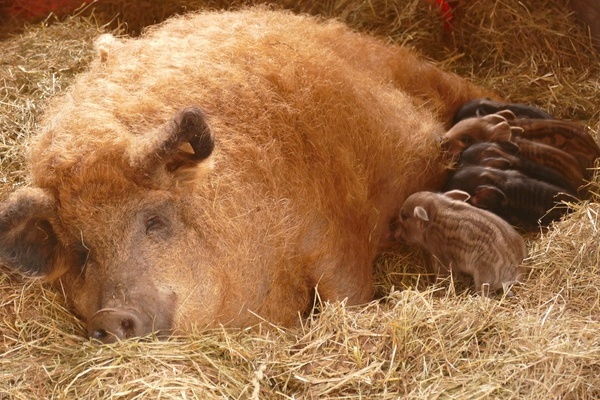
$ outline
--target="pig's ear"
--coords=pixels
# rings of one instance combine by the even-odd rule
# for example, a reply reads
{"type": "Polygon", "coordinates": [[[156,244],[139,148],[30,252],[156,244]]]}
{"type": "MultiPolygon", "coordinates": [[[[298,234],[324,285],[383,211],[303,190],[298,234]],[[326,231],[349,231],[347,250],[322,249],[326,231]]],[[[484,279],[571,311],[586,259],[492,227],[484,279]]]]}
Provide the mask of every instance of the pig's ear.
{"type": "Polygon", "coordinates": [[[515,120],[516,118],[515,114],[510,110],[509,109],[505,109],[497,112],[494,114],[500,116],[506,120],[515,120]]]}
{"type": "Polygon", "coordinates": [[[99,58],[100,62],[105,63],[108,61],[113,51],[122,46],[121,41],[111,34],[101,34],[94,42],[94,48],[99,58]]]}
{"type": "Polygon", "coordinates": [[[524,133],[524,129],[521,127],[515,126],[511,126],[510,129],[511,139],[518,136],[522,135],[524,133]]]}
{"type": "Polygon", "coordinates": [[[512,134],[511,127],[506,120],[498,123],[491,128],[492,134],[490,140],[494,142],[503,142],[510,141],[512,134]]]}
{"type": "Polygon", "coordinates": [[[0,204],[0,263],[27,275],[52,279],[62,274],[68,266],[69,258],[65,249],[59,241],[51,224],[56,215],[56,203],[53,197],[41,189],[33,188],[22,188],[11,194],[6,201],[0,204]]]}
{"type": "Polygon", "coordinates": [[[495,209],[500,206],[501,206],[505,199],[506,199],[506,195],[499,189],[493,186],[489,185],[481,185],[476,188],[470,202],[473,205],[480,208],[489,209],[495,209]]]}
{"type": "Polygon", "coordinates": [[[427,212],[424,208],[420,206],[416,206],[414,210],[414,216],[423,221],[427,222],[429,221],[429,217],[427,212]]]}
{"type": "Polygon", "coordinates": [[[191,170],[198,172],[199,167],[211,168],[210,158],[215,146],[214,136],[209,127],[206,116],[202,110],[196,107],[189,107],[180,111],[168,122],[159,128],[157,132],[148,135],[139,143],[132,147],[129,154],[131,164],[139,171],[150,177],[157,166],[162,165],[169,172],[180,178],[188,175],[191,170]]]}
{"type": "Polygon", "coordinates": [[[452,190],[444,193],[444,196],[448,197],[454,200],[460,201],[464,201],[464,202],[468,201],[471,196],[466,192],[461,190],[455,189],[457,190],[452,190]]]}
{"type": "MultiPolygon", "coordinates": [[[[520,152],[520,148],[518,144],[514,142],[510,141],[500,141],[502,142],[497,142],[497,144],[501,149],[510,154],[517,154],[520,152]]],[[[511,127],[511,131],[513,128],[515,127],[511,127]]]]}
{"type": "Polygon", "coordinates": [[[506,158],[500,157],[490,157],[482,160],[481,165],[488,167],[490,167],[503,170],[507,170],[511,168],[512,167],[512,163],[508,160],[506,158]]]}

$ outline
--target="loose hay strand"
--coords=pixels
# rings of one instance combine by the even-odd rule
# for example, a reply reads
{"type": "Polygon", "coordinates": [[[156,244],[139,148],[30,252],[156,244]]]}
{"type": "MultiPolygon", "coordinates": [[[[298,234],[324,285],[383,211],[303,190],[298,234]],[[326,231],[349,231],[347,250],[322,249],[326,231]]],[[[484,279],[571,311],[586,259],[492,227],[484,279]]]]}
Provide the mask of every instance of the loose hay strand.
{"type": "MultiPolygon", "coordinates": [[[[467,294],[445,282],[432,286],[426,279],[425,258],[406,249],[400,256],[385,255],[378,263],[377,284],[380,300],[358,307],[324,303],[298,329],[284,330],[266,324],[255,330],[220,330],[197,332],[158,342],[153,336],[100,347],[84,338],[85,328],[65,307],[61,296],[39,282],[31,282],[7,272],[0,274],[0,333],[0,399],[52,398],[163,399],[187,398],[318,399],[401,398],[513,399],[564,398],[591,399],[600,397],[600,290],[599,182],[595,177],[592,201],[573,205],[573,213],[544,233],[527,238],[530,254],[527,264],[529,275],[512,298],[489,299],[467,294]]],[[[443,20],[431,3],[419,0],[351,2],[346,0],[275,2],[275,7],[341,19],[355,28],[416,49],[432,61],[499,92],[512,101],[536,104],[561,118],[580,120],[596,132],[600,126],[600,59],[583,27],[578,26],[562,0],[458,2],[452,32],[443,31],[443,20]]],[[[7,33],[0,43],[0,185],[3,198],[17,185],[27,184],[25,160],[27,142],[48,99],[67,88],[73,76],[85,69],[92,55],[91,41],[107,28],[138,35],[144,26],[185,10],[242,6],[254,2],[182,0],[131,2],[114,0],[95,3],[73,17],[54,18],[7,33]]]]}

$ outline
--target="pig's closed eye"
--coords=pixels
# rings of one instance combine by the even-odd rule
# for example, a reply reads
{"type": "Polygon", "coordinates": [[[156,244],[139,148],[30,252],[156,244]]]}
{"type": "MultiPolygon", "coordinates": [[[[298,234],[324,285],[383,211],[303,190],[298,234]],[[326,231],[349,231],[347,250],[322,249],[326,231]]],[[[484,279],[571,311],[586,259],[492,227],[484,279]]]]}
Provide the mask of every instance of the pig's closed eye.
{"type": "Polygon", "coordinates": [[[472,143],[473,145],[473,138],[469,136],[464,136],[459,140],[465,145],[470,146],[472,143]]]}
{"type": "Polygon", "coordinates": [[[145,230],[146,234],[149,234],[156,231],[160,230],[165,227],[165,223],[162,218],[156,215],[153,215],[146,219],[145,226],[145,230]]]}
{"type": "Polygon", "coordinates": [[[401,220],[404,221],[408,218],[408,216],[406,212],[405,211],[401,211],[400,216],[401,220]]]}
{"type": "Polygon", "coordinates": [[[82,244],[77,243],[73,246],[73,250],[75,257],[75,261],[77,265],[80,269],[82,269],[86,266],[89,256],[89,250],[82,244]]]}

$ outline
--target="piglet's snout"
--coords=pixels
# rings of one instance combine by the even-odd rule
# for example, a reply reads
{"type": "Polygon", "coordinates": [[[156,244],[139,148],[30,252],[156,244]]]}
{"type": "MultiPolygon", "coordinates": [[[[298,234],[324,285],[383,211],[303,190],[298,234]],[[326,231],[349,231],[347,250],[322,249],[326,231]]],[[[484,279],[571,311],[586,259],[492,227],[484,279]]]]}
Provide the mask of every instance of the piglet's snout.
{"type": "Polygon", "coordinates": [[[143,316],[135,310],[128,309],[105,308],[98,311],[93,315],[88,324],[88,336],[103,343],[110,343],[134,337],[142,336],[149,333],[145,331],[147,326],[152,325],[143,316]]]}

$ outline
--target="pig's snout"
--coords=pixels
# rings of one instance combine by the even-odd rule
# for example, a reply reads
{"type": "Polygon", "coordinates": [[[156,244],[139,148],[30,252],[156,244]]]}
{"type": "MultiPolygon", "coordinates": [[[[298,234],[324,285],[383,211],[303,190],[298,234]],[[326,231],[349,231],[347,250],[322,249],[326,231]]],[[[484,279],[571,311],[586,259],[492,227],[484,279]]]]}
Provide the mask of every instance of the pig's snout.
{"type": "Polygon", "coordinates": [[[449,151],[452,144],[447,138],[443,137],[439,137],[437,140],[438,144],[440,148],[443,152],[447,152],[449,151]]]}
{"type": "Polygon", "coordinates": [[[451,139],[443,137],[439,139],[439,146],[442,152],[450,159],[454,161],[458,159],[465,147],[469,146],[451,139]]]}
{"type": "Polygon", "coordinates": [[[93,315],[88,324],[88,336],[103,343],[110,343],[134,337],[142,336],[149,333],[148,327],[152,325],[149,317],[144,317],[138,312],[132,309],[105,308],[98,311],[93,315]]]}

